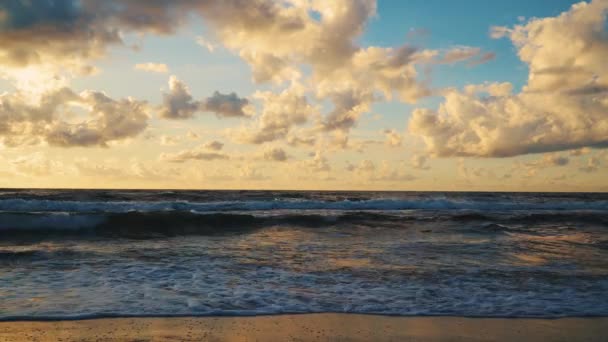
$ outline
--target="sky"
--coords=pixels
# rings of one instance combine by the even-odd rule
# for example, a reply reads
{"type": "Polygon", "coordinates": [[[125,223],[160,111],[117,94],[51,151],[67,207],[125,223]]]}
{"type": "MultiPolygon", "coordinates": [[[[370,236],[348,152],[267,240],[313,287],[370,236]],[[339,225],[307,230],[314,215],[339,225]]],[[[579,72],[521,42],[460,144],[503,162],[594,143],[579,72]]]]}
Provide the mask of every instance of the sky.
{"type": "Polygon", "coordinates": [[[79,188],[264,189],[463,191],[608,191],[608,0],[577,1],[387,0],[107,0],[7,0],[0,2],[0,187],[79,188]]]}

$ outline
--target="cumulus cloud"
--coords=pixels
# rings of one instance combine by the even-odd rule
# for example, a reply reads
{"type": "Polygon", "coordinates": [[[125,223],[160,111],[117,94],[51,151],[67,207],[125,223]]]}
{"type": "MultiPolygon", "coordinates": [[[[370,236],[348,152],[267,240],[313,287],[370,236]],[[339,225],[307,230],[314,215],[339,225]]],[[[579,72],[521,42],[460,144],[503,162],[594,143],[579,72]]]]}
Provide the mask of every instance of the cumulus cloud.
{"type": "Polygon", "coordinates": [[[169,68],[166,64],[158,63],[141,63],[136,65],[133,67],[137,70],[149,72],[162,73],[167,73],[169,72],[169,68]]]}
{"type": "Polygon", "coordinates": [[[526,163],[524,164],[528,167],[536,168],[559,167],[565,166],[570,163],[570,159],[566,156],[554,153],[549,153],[543,155],[540,159],[526,163]]]}
{"type": "Polygon", "coordinates": [[[163,146],[173,146],[178,144],[180,140],[179,137],[170,136],[164,135],[163,134],[160,138],[160,144],[163,146]]]}
{"type": "Polygon", "coordinates": [[[161,161],[175,163],[182,163],[193,160],[205,161],[220,160],[225,160],[229,159],[228,155],[222,153],[214,152],[210,152],[207,146],[204,145],[194,149],[186,150],[175,153],[162,153],[159,158],[161,161]]]}
{"type": "Polygon", "coordinates": [[[175,76],[171,76],[169,80],[169,93],[163,93],[163,104],[160,113],[160,118],[171,119],[189,119],[193,117],[196,112],[200,110],[200,103],[194,100],[187,85],[181,81],[175,76]]]}
{"type": "Polygon", "coordinates": [[[279,93],[267,92],[256,92],[252,97],[262,102],[262,111],[253,126],[241,128],[233,132],[233,138],[240,142],[255,144],[260,144],[281,139],[286,138],[295,126],[302,125],[308,122],[310,118],[316,115],[318,109],[309,104],[302,88],[297,86],[293,86],[279,93]]]}
{"type": "Polygon", "coordinates": [[[384,133],[386,137],[386,145],[392,147],[399,147],[401,146],[403,141],[403,137],[395,130],[390,130],[388,129],[384,131],[384,133]]]}
{"type": "Polygon", "coordinates": [[[608,64],[605,57],[608,53],[608,36],[606,32],[606,14],[608,10],[608,1],[596,0],[589,3],[582,2],[556,17],[532,19],[526,23],[510,28],[493,28],[492,37],[508,37],[517,46],[519,58],[529,66],[528,84],[518,94],[508,94],[506,85],[502,90],[487,89],[491,96],[484,97],[469,91],[448,90],[445,94],[445,100],[436,111],[425,109],[414,109],[409,125],[410,132],[423,138],[430,152],[438,156],[508,157],[522,154],[568,150],[584,147],[608,147],[608,94],[603,90],[608,84],[608,64]]]}
{"type": "MultiPolygon", "coordinates": [[[[439,52],[406,45],[394,47],[361,46],[358,42],[367,22],[376,12],[376,0],[295,1],[253,0],[209,0],[197,1],[185,0],[125,1],[63,0],[43,3],[12,1],[0,6],[6,15],[0,35],[0,63],[12,63],[24,66],[50,61],[64,68],[72,64],[86,68],[89,60],[103,56],[110,44],[124,44],[123,37],[129,33],[166,35],[173,33],[192,16],[200,16],[209,28],[210,39],[224,46],[250,65],[254,82],[297,83],[305,76],[306,92],[319,103],[331,102],[334,108],[315,121],[316,135],[338,130],[348,133],[376,101],[395,98],[410,104],[432,93],[427,79],[417,71],[433,63],[439,52]]],[[[225,94],[217,93],[202,101],[195,100],[183,83],[173,80],[168,93],[164,93],[161,117],[171,119],[187,119],[202,111],[214,112],[218,117],[246,117],[248,101],[233,93],[225,94]]],[[[244,139],[256,143],[286,138],[293,124],[275,128],[261,125],[244,139]]],[[[470,51],[450,51],[444,58],[448,61],[463,60],[470,51]]],[[[211,49],[208,38],[199,37],[198,42],[211,49]]],[[[147,65],[142,69],[164,71],[162,67],[147,65]]]]}
{"type": "Polygon", "coordinates": [[[414,169],[423,170],[429,170],[430,168],[427,163],[428,159],[425,155],[421,155],[417,154],[411,157],[410,162],[411,160],[411,165],[414,169]]]}
{"type": "Polygon", "coordinates": [[[123,37],[128,33],[172,34],[183,23],[192,10],[203,10],[220,5],[219,1],[159,0],[153,2],[137,0],[128,1],[116,0],[97,1],[93,0],[20,1],[16,0],[9,0],[0,2],[0,11],[3,15],[0,24],[0,64],[18,66],[37,64],[52,60],[67,66],[72,66],[91,59],[103,56],[110,44],[124,44],[123,37]]]}
{"type": "Polygon", "coordinates": [[[331,170],[331,165],[330,165],[328,160],[323,154],[321,151],[316,151],[312,158],[313,159],[311,159],[304,161],[304,166],[310,170],[314,172],[327,172],[331,170]]]}
{"type": "MultiPolygon", "coordinates": [[[[348,132],[355,126],[362,115],[370,110],[371,104],[384,98],[391,99],[395,97],[404,102],[412,103],[423,97],[432,94],[427,81],[419,77],[418,68],[432,63],[437,52],[405,45],[391,48],[358,46],[357,41],[370,17],[375,16],[376,0],[304,1],[274,2],[258,0],[247,3],[247,14],[240,17],[232,17],[230,22],[224,21],[230,4],[208,19],[218,38],[228,49],[238,54],[250,65],[255,82],[296,83],[306,74],[306,91],[312,93],[315,100],[332,102],[333,108],[316,121],[317,134],[339,130],[348,132]]],[[[275,129],[269,128],[250,133],[244,140],[259,143],[285,138],[285,126],[275,129]]]]}
{"type": "Polygon", "coordinates": [[[247,117],[248,115],[243,109],[248,105],[249,101],[246,99],[238,97],[237,93],[223,94],[217,91],[212,96],[206,99],[202,105],[202,110],[214,113],[219,117],[247,117]]]}
{"type": "Polygon", "coordinates": [[[171,76],[169,80],[169,91],[163,94],[163,102],[159,114],[161,118],[168,119],[190,119],[198,112],[212,112],[218,117],[246,117],[249,115],[244,111],[249,102],[247,99],[239,98],[236,93],[224,94],[216,91],[212,96],[203,101],[196,101],[191,94],[189,87],[175,76],[171,76]]]}
{"type": "Polygon", "coordinates": [[[147,126],[148,118],[148,107],[145,102],[135,100],[131,98],[115,100],[103,93],[94,91],[84,91],[78,94],[68,88],[62,88],[43,95],[38,104],[29,104],[27,94],[17,92],[0,95],[0,138],[4,145],[13,146],[45,142],[50,145],[64,147],[82,146],[100,146],[105,147],[109,143],[135,137],[144,131],[147,126]],[[85,112],[84,117],[77,114],[81,111],[85,112]]]}
{"type": "Polygon", "coordinates": [[[513,171],[518,171],[522,170],[525,171],[525,175],[529,177],[533,177],[537,175],[541,171],[548,168],[553,168],[564,167],[570,164],[570,158],[565,155],[563,155],[556,153],[548,153],[543,155],[539,158],[528,162],[524,162],[516,161],[514,166],[513,171]]]}
{"type": "Polygon", "coordinates": [[[282,149],[278,147],[269,147],[264,150],[262,154],[262,158],[267,161],[272,161],[281,162],[285,161],[289,158],[286,152],[282,149]]]}
{"type": "Polygon", "coordinates": [[[305,132],[293,132],[287,136],[286,141],[289,146],[297,147],[302,146],[310,147],[314,146],[317,142],[317,138],[313,133],[312,135],[306,134],[310,132],[303,131],[305,132]],[[301,135],[300,133],[305,133],[301,135]]]}
{"type": "Polygon", "coordinates": [[[224,145],[224,144],[218,141],[212,141],[203,145],[205,148],[211,150],[215,151],[219,151],[223,149],[224,145]]]}

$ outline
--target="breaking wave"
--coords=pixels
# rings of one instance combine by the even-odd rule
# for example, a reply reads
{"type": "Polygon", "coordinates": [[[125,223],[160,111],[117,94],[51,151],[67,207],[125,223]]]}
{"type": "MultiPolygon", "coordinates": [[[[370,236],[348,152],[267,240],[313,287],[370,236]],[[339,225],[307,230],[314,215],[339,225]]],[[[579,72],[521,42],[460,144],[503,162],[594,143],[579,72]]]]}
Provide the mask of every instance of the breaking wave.
{"type": "Polygon", "coordinates": [[[207,235],[241,233],[274,226],[316,228],[330,227],[385,228],[406,229],[417,224],[425,224],[429,222],[451,222],[460,229],[470,229],[474,227],[475,232],[493,234],[514,230],[507,224],[562,223],[567,222],[593,224],[608,226],[608,211],[578,211],[574,212],[554,211],[497,212],[489,213],[455,211],[457,212],[408,210],[410,211],[322,211],[306,212],[292,211],[220,212],[163,211],[151,212],[100,212],[96,213],[44,212],[25,213],[13,212],[0,212],[0,234],[6,238],[27,235],[51,236],[56,235],[98,235],[112,237],[145,237],[191,235],[207,235]]]}
{"type": "Polygon", "coordinates": [[[608,210],[608,201],[577,201],[573,200],[557,201],[515,201],[511,200],[499,201],[446,199],[442,198],[419,200],[388,199],[350,200],[331,201],[305,200],[292,199],[288,200],[215,201],[206,202],[174,201],[156,201],[152,202],[142,201],[69,201],[38,199],[18,199],[0,199],[0,211],[11,212],[72,212],[87,213],[91,212],[122,213],[134,211],[145,212],[172,211],[213,212],[234,211],[304,210],[341,210],[350,211],[373,210],[389,211],[400,210],[474,210],[497,211],[538,210],[608,210]]]}

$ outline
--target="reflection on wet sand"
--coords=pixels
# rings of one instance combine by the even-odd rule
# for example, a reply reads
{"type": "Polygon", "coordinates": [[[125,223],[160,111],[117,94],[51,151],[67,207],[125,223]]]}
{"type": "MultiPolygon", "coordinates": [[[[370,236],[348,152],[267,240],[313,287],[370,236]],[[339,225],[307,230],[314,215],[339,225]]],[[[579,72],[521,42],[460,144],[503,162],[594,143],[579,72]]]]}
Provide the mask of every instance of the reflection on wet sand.
{"type": "Polygon", "coordinates": [[[14,342],[29,341],[75,341],[92,340],[115,341],[385,341],[466,341],[477,340],[510,341],[524,340],[537,341],[601,341],[608,333],[608,318],[573,318],[552,320],[536,319],[487,319],[444,317],[395,317],[364,315],[327,314],[312,314],[308,315],[289,315],[246,317],[166,318],[133,318],[46,322],[0,322],[0,341],[14,342]]]}

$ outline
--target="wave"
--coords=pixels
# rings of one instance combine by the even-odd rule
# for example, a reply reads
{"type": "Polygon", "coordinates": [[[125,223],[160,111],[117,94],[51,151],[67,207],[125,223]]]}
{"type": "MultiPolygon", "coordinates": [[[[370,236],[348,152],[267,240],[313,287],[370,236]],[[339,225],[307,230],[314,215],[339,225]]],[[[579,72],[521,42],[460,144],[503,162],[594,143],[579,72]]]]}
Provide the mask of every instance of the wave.
{"type": "Polygon", "coordinates": [[[255,230],[264,227],[280,225],[287,226],[310,227],[321,227],[344,223],[364,224],[381,226],[387,223],[408,219],[396,216],[373,213],[352,213],[332,215],[310,214],[287,214],[277,215],[229,213],[200,213],[171,211],[167,212],[155,212],[97,213],[82,214],[76,213],[0,213],[0,233],[6,236],[31,235],[35,234],[58,235],[76,235],[89,234],[126,237],[169,236],[196,234],[212,235],[255,230]]]}
{"type": "MultiPolygon", "coordinates": [[[[402,229],[427,227],[430,222],[450,223],[449,228],[485,234],[500,234],[520,229],[512,227],[540,223],[581,223],[608,226],[608,212],[602,211],[567,212],[554,211],[520,212],[512,213],[450,212],[434,211],[430,212],[354,211],[326,211],[309,213],[296,211],[262,212],[219,212],[211,213],[184,211],[159,211],[157,212],[87,213],[53,212],[19,213],[0,212],[0,235],[4,238],[32,236],[98,235],[112,237],[142,238],[168,236],[193,235],[207,235],[241,233],[274,226],[308,228],[336,227],[347,228],[387,228],[402,229]]],[[[422,231],[431,231],[426,228],[422,231]]]]}
{"type": "Polygon", "coordinates": [[[388,211],[411,210],[471,210],[494,211],[549,210],[603,210],[608,211],[608,201],[560,200],[543,201],[487,200],[465,200],[438,198],[410,200],[385,198],[381,199],[329,201],[316,200],[294,199],[196,202],[184,201],[73,201],[40,199],[16,199],[0,199],[0,211],[9,212],[57,212],[90,213],[101,212],[110,213],[176,211],[209,212],[247,211],[298,210],[335,210],[352,211],[371,210],[388,211]]]}

